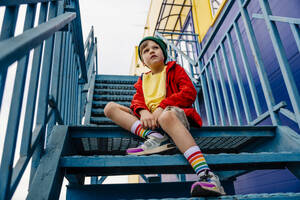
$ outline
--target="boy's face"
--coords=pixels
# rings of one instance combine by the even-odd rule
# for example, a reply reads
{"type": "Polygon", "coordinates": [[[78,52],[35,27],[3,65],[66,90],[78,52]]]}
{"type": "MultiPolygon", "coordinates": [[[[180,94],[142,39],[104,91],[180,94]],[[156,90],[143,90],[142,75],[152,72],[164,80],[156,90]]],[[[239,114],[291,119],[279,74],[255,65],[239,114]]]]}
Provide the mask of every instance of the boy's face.
{"type": "Polygon", "coordinates": [[[141,56],[143,60],[143,63],[148,67],[152,69],[153,68],[164,66],[164,57],[163,52],[162,50],[158,44],[151,40],[147,40],[142,43],[140,48],[141,52],[141,56]]]}

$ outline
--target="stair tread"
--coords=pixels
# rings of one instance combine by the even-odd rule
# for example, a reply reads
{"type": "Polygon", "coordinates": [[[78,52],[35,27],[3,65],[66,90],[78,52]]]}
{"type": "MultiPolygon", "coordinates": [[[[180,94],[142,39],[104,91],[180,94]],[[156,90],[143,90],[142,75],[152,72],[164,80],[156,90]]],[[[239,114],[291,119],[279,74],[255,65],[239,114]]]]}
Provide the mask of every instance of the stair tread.
{"type": "MultiPolygon", "coordinates": [[[[164,174],[189,173],[194,173],[188,162],[181,153],[174,155],[160,155],[138,156],[130,155],[122,156],[118,155],[114,156],[110,155],[90,156],[66,156],[61,158],[60,163],[62,167],[68,168],[75,173],[88,173],[102,175],[111,174],[109,175],[132,174],[151,174],[160,173],[164,174]]],[[[223,153],[221,154],[204,154],[207,162],[211,169],[216,171],[221,170],[244,170],[267,169],[281,169],[286,167],[287,163],[300,164],[300,153],[282,152],[263,152],[261,153],[250,153],[228,154],[223,153]]]]}
{"type": "Polygon", "coordinates": [[[126,101],[131,102],[132,98],[132,95],[102,95],[94,94],[93,97],[93,101],[104,101],[102,100],[107,101],[126,101]]]}
{"type": "Polygon", "coordinates": [[[221,200],[219,199],[230,200],[234,199],[237,200],[262,200],[266,199],[277,200],[288,199],[298,200],[300,196],[300,193],[294,193],[290,192],[286,193],[270,193],[248,194],[244,194],[228,195],[217,197],[211,197],[207,198],[203,197],[190,197],[190,188],[193,182],[189,181],[190,182],[174,182],[152,183],[142,183],[120,184],[113,184],[79,185],[67,185],[68,194],[69,193],[80,191],[83,198],[99,199],[100,196],[104,198],[107,197],[114,199],[148,199],[175,200],[221,200]],[[115,193],[110,192],[115,190],[119,192],[115,193]],[[172,188],[172,192],[170,193],[169,188],[172,188]]]}
{"type": "MultiPolygon", "coordinates": [[[[124,144],[123,140],[120,143],[118,138],[135,139],[141,141],[142,139],[116,125],[110,120],[104,117],[91,117],[91,123],[98,123],[94,120],[98,120],[99,124],[87,127],[85,126],[72,126],[69,128],[71,136],[77,145],[77,149],[83,149],[79,154],[88,155],[94,154],[97,155],[110,153],[124,155],[127,148],[136,147],[134,146],[128,146],[127,140],[124,144]],[[90,138],[87,140],[83,141],[83,138],[90,138]],[[111,149],[115,149],[115,151],[111,153],[111,149]],[[109,143],[107,139],[111,139],[109,143]]],[[[202,150],[205,153],[220,153],[239,152],[241,148],[245,147],[248,144],[258,141],[269,139],[274,137],[274,127],[265,126],[267,127],[211,127],[191,128],[191,132],[197,144],[202,150]]],[[[137,147],[139,143],[135,143],[137,147]]]]}
{"type": "MultiPolygon", "coordinates": [[[[231,199],[238,200],[282,200],[283,197],[284,199],[285,200],[298,200],[300,197],[300,193],[272,193],[270,194],[266,193],[262,193],[260,194],[256,194],[238,195],[231,195],[216,197],[205,198],[201,197],[197,198],[196,197],[192,198],[163,198],[159,200],[207,200],[205,199],[214,200],[233,200],[231,199]]],[[[153,198],[151,198],[151,200],[156,200],[153,198]]]]}
{"type": "MultiPolygon", "coordinates": [[[[276,127],[272,126],[250,126],[246,127],[236,126],[204,126],[200,128],[196,128],[192,127],[190,131],[194,137],[235,137],[239,136],[246,137],[273,137],[276,127]]],[[[72,137],[111,137],[109,138],[118,137],[133,137],[133,134],[128,134],[129,132],[124,129],[120,127],[112,127],[102,128],[95,126],[90,127],[84,126],[70,126],[70,130],[72,134],[72,137]]],[[[98,117],[99,120],[108,121],[112,121],[105,117],[98,117]]]]}
{"type": "MultiPolygon", "coordinates": [[[[141,165],[145,165],[145,166],[157,164],[162,165],[189,165],[189,164],[182,154],[177,154],[175,155],[152,155],[146,156],[124,155],[126,156],[118,155],[106,155],[84,156],[77,156],[79,155],[71,156],[66,156],[61,159],[67,164],[62,166],[84,166],[87,164],[79,160],[87,160],[91,159],[95,161],[90,162],[91,166],[101,166],[105,167],[110,166],[136,166],[138,162],[140,166],[141,165]],[[74,163],[69,162],[69,159],[74,161],[74,163]]],[[[250,153],[242,152],[244,153],[232,154],[223,153],[217,154],[204,154],[205,157],[208,164],[222,164],[245,163],[250,163],[273,162],[300,162],[300,153],[288,152],[268,152],[250,153]]]]}

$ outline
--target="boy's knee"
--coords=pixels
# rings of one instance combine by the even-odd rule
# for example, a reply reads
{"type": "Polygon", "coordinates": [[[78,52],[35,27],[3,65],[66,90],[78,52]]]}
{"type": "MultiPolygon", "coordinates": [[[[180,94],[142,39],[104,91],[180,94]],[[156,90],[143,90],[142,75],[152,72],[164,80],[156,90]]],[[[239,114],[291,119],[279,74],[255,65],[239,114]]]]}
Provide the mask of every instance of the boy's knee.
{"type": "Polygon", "coordinates": [[[173,122],[174,120],[175,117],[176,119],[176,113],[174,111],[170,110],[166,111],[165,111],[159,116],[158,120],[159,124],[163,125],[164,124],[168,124],[173,122]]]}
{"type": "Polygon", "coordinates": [[[104,108],[104,112],[105,116],[109,117],[108,116],[110,115],[111,111],[117,107],[117,104],[113,102],[109,102],[109,104],[108,102],[104,108]]]}

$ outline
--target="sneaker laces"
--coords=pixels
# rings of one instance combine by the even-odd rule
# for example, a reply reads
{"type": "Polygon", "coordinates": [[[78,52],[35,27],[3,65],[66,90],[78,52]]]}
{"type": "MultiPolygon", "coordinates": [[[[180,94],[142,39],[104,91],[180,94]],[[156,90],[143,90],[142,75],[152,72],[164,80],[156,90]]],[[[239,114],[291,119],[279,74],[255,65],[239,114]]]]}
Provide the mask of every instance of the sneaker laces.
{"type": "Polygon", "coordinates": [[[148,139],[142,144],[138,147],[146,146],[144,147],[149,147],[156,146],[160,144],[160,142],[162,142],[166,140],[167,140],[167,136],[165,134],[163,138],[157,138],[154,136],[148,135],[150,136],[147,136],[148,139]]]}
{"type": "Polygon", "coordinates": [[[204,174],[199,177],[199,181],[206,181],[206,182],[210,180],[212,177],[212,175],[208,173],[211,172],[209,170],[205,170],[204,172],[205,173],[201,172],[202,173],[204,174]]]}

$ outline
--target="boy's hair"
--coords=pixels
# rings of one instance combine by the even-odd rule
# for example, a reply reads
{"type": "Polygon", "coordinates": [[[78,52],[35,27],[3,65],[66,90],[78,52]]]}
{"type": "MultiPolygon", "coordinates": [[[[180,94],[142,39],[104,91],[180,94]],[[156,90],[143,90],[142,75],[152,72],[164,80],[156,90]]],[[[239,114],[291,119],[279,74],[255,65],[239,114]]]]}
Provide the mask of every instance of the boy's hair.
{"type": "Polygon", "coordinates": [[[164,41],[159,38],[151,36],[150,36],[143,38],[139,44],[138,49],[138,54],[141,61],[143,61],[142,58],[142,50],[143,50],[145,46],[141,44],[144,42],[148,40],[151,40],[158,44],[162,50],[164,57],[164,62],[165,64],[168,57],[167,50],[167,46],[164,41]]]}

